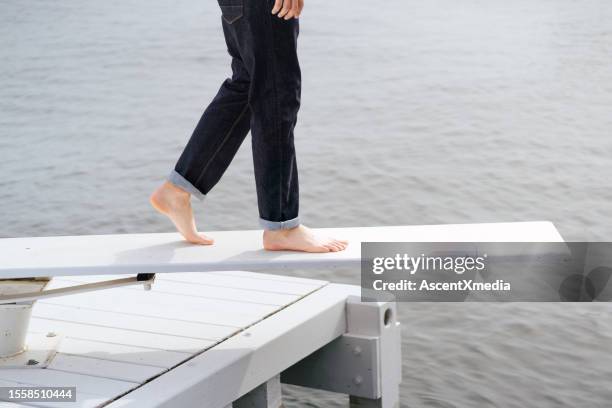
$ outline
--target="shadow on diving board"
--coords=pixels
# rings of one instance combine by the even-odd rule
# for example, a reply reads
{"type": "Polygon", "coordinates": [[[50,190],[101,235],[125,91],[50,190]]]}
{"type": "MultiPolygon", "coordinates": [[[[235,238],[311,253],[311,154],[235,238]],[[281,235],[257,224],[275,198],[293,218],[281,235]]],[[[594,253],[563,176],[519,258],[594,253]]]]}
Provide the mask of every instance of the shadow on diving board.
{"type": "Polygon", "coordinates": [[[552,223],[544,221],[533,222],[410,226],[401,226],[317,229],[318,233],[349,240],[349,246],[345,252],[313,254],[285,251],[272,252],[261,249],[261,230],[209,232],[216,239],[213,246],[200,246],[187,243],[176,233],[160,233],[16,238],[0,239],[0,279],[53,276],[181,272],[200,271],[296,269],[300,268],[323,267],[327,268],[360,266],[360,242],[562,242],[562,237],[552,223]]]}

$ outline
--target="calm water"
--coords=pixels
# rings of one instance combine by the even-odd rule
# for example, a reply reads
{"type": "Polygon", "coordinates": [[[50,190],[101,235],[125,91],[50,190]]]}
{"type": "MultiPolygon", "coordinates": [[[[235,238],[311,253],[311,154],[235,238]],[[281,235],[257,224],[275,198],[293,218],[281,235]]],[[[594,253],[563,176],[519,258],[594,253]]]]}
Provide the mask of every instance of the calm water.
{"type": "MultiPolygon", "coordinates": [[[[301,25],[300,53],[303,71],[303,102],[297,134],[302,198],[302,218],[313,226],[342,226],[479,222],[547,219],[554,221],[567,240],[612,240],[612,191],[608,185],[612,170],[612,2],[605,0],[487,0],[450,0],[366,2],[308,0],[301,25]]],[[[229,72],[218,8],[213,0],[51,1],[0,0],[0,236],[170,231],[170,224],[148,208],[147,195],[168,174],[201,112],[229,72]]],[[[400,311],[404,327],[404,380],[401,397],[404,407],[609,407],[612,396],[612,327],[609,305],[531,304],[401,304],[400,311]]],[[[201,227],[208,229],[256,228],[257,210],[249,143],[245,143],[223,181],[197,209],[201,227]]],[[[287,407],[346,407],[345,397],[287,387],[287,407]]],[[[357,283],[355,272],[318,273],[315,277],[357,283]]]]}

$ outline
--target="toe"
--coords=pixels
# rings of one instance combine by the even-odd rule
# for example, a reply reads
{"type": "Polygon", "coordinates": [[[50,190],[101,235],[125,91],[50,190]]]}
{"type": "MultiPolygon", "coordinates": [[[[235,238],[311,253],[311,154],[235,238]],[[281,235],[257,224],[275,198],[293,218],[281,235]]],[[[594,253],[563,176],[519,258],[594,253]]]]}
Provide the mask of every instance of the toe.
{"type": "Polygon", "coordinates": [[[348,245],[348,241],[340,240],[337,241],[340,246],[342,250],[346,249],[348,245]]]}
{"type": "Polygon", "coordinates": [[[326,248],[327,247],[331,250],[329,251],[335,252],[339,251],[339,249],[333,242],[329,242],[331,243],[326,244],[326,248]]]}
{"type": "Polygon", "coordinates": [[[211,238],[205,235],[196,233],[197,234],[186,236],[187,241],[188,241],[194,244],[205,245],[209,245],[213,244],[214,240],[211,238]]]}
{"type": "Polygon", "coordinates": [[[314,247],[314,249],[310,252],[319,252],[323,253],[330,252],[333,250],[331,248],[325,245],[321,245],[321,246],[314,247]]]}
{"type": "Polygon", "coordinates": [[[329,245],[333,248],[334,252],[336,252],[340,250],[340,246],[334,241],[331,241],[329,245]]]}
{"type": "Polygon", "coordinates": [[[210,245],[214,243],[214,239],[210,237],[203,234],[198,234],[199,237],[201,242],[206,245],[210,245]]]}
{"type": "Polygon", "coordinates": [[[337,251],[343,251],[346,247],[347,246],[340,241],[336,240],[333,241],[333,246],[335,247],[337,251]]]}

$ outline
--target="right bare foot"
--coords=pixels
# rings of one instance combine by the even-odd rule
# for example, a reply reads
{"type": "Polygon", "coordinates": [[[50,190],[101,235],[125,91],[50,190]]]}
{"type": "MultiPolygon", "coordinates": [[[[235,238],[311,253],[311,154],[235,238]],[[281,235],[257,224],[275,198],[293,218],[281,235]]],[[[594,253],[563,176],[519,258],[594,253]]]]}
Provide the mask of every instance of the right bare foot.
{"type": "Polygon", "coordinates": [[[151,205],[159,212],[169,217],[176,227],[186,240],[194,244],[207,245],[213,244],[214,240],[206,235],[198,233],[195,222],[191,205],[189,193],[167,181],[158,188],[153,193],[150,198],[151,205]]]}
{"type": "Polygon", "coordinates": [[[318,236],[310,229],[302,224],[294,228],[285,230],[265,230],[263,236],[263,243],[264,249],[273,251],[286,250],[308,252],[336,252],[345,250],[348,245],[348,241],[318,236]]]}

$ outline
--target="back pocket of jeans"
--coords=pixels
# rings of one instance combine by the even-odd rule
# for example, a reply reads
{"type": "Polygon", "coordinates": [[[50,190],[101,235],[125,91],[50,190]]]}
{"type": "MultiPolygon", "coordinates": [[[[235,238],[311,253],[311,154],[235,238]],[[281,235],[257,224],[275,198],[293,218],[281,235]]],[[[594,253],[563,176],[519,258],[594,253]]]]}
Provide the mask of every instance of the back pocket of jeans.
{"type": "Polygon", "coordinates": [[[221,9],[223,19],[228,23],[231,24],[241,18],[243,14],[243,0],[218,0],[218,3],[221,9]]]}

